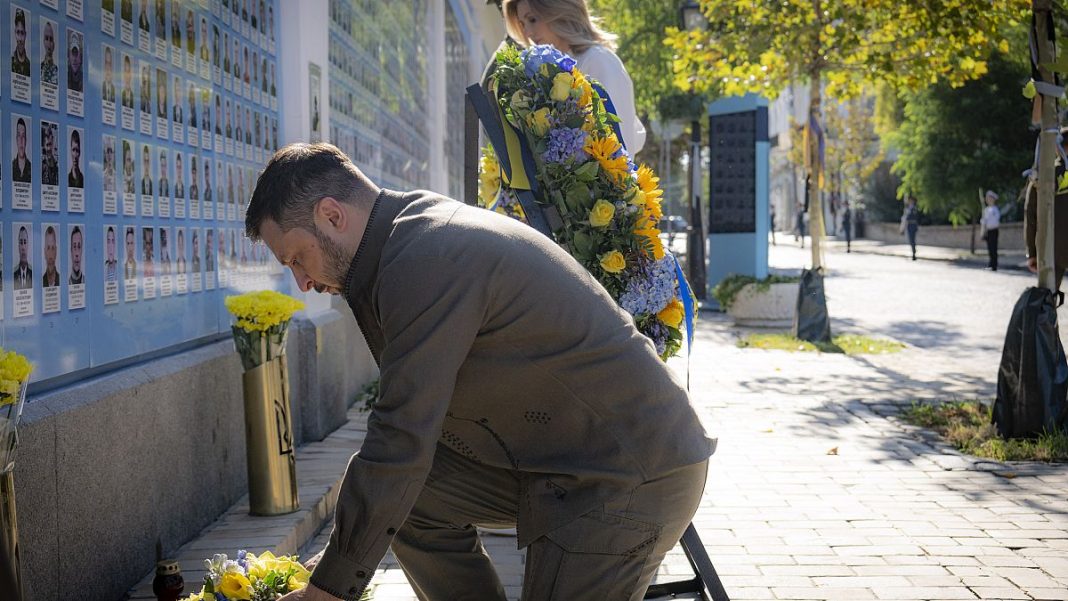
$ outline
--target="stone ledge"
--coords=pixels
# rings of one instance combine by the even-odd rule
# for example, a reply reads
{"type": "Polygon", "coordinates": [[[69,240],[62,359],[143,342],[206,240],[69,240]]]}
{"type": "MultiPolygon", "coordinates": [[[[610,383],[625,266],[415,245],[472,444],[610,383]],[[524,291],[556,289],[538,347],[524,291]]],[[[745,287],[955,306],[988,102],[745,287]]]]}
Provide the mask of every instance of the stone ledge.
{"type": "MultiPolygon", "coordinates": [[[[276,554],[297,554],[333,517],[341,479],[351,457],[359,448],[366,434],[367,413],[355,407],[347,411],[347,422],[320,442],[306,444],[298,448],[296,460],[300,509],[292,514],[268,517],[249,516],[247,494],[192,540],[180,547],[173,555],[179,562],[185,582],[185,595],[198,590],[205,575],[203,560],[209,558],[215,553],[225,553],[232,556],[241,548],[257,553],[269,550],[276,554]]],[[[129,600],[155,600],[152,590],[153,571],[145,576],[127,595],[129,600]]]]}

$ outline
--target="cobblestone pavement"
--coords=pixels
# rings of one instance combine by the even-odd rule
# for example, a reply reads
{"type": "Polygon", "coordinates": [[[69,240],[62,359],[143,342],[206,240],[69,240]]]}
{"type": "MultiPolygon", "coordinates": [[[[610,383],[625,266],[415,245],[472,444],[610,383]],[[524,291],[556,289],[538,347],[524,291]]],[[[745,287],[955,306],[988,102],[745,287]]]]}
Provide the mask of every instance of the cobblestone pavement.
{"type": "MultiPolygon", "coordinates": [[[[1068,599],[1068,467],[1026,463],[1008,465],[969,459],[895,418],[896,412],[915,399],[992,398],[1006,321],[1016,297],[1034,278],[1021,273],[989,273],[945,263],[833,252],[829,253],[828,301],[834,329],[895,338],[910,346],[899,354],[862,357],[740,349],[734,345],[740,333],[721,314],[703,314],[691,363],[693,397],[708,428],[720,437],[719,449],[712,462],[706,496],[694,521],[732,600],[753,599],[1068,599]]],[[[523,557],[509,537],[491,536],[487,545],[515,600],[519,591],[523,557]]],[[[387,562],[376,577],[378,601],[416,599],[394,563],[387,562]]],[[[772,249],[771,264],[782,271],[801,267],[808,252],[782,245],[772,249]]],[[[690,577],[686,560],[677,548],[667,559],[657,579],[690,577]]],[[[309,553],[325,545],[325,533],[310,545],[309,553]]],[[[672,367],[685,370],[685,360],[676,359],[672,367]]]]}

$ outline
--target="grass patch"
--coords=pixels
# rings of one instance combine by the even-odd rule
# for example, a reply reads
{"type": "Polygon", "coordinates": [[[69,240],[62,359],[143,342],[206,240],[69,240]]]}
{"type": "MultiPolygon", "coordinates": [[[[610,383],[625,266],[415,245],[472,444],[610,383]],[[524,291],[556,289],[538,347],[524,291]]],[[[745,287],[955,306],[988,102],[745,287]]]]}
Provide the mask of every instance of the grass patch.
{"type": "Polygon", "coordinates": [[[991,421],[991,408],[977,400],[931,404],[915,402],[901,414],[904,420],[911,424],[931,429],[940,434],[950,444],[963,453],[999,461],[1023,461],[1068,462],[1068,432],[1045,433],[1033,439],[1007,439],[1000,437],[991,421]]]}
{"type": "Polygon", "coordinates": [[[377,401],[379,394],[379,386],[380,380],[376,378],[363,386],[359,393],[358,392],[354,402],[363,412],[371,409],[373,404],[377,401]]]}
{"type": "Polygon", "coordinates": [[[755,348],[769,350],[783,350],[793,352],[809,352],[842,353],[849,355],[894,353],[903,349],[905,345],[895,341],[851,334],[846,334],[834,337],[830,343],[813,343],[801,340],[787,333],[774,333],[764,334],[748,334],[737,342],[737,346],[741,348],[755,348]]]}

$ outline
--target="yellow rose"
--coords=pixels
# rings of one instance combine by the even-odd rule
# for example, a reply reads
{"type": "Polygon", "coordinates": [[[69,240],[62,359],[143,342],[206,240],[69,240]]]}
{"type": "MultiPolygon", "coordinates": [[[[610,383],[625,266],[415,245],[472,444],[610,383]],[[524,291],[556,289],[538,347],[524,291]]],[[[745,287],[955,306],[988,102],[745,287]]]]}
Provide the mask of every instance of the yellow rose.
{"type": "Polygon", "coordinates": [[[528,125],[538,137],[545,136],[550,127],[549,116],[549,108],[541,108],[528,116],[527,121],[528,125]]]}
{"type": "Polygon", "coordinates": [[[639,188],[635,188],[633,196],[629,202],[633,205],[638,206],[643,206],[645,203],[645,193],[639,188]]]}
{"type": "Polygon", "coordinates": [[[684,317],[684,306],[678,298],[673,298],[665,308],[658,312],[657,316],[661,322],[673,328],[678,328],[684,317]]]}
{"type": "Polygon", "coordinates": [[[589,215],[589,220],[592,227],[606,227],[611,221],[615,212],[615,208],[613,204],[604,200],[597,200],[589,215]]]}
{"type": "Polygon", "coordinates": [[[249,579],[239,572],[232,571],[223,574],[218,591],[229,599],[248,601],[251,599],[252,588],[249,579]]]}
{"type": "Polygon", "coordinates": [[[626,262],[622,253],[615,250],[600,256],[600,265],[607,273],[620,273],[626,266],[626,262]]]}
{"type": "Polygon", "coordinates": [[[572,85],[575,79],[567,72],[561,72],[554,77],[550,98],[555,101],[561,102],[568,99],[570,95],[572,85]]]}

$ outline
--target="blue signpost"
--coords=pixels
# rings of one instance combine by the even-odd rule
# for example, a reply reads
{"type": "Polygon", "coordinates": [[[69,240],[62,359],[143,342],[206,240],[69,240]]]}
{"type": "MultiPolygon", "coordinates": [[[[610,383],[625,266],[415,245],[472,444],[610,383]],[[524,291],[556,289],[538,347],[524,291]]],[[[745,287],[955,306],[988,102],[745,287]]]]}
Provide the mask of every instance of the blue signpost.
{"type": "Polygon", "coordinates": [[[769,176],[768,102],[763,96],[749,95],[721,99],[709,104],[710,173],[707,283],[712,288],[731,273],[765,278],[768,274],[769,176]]]}

